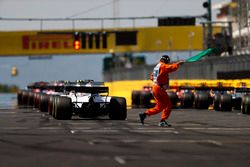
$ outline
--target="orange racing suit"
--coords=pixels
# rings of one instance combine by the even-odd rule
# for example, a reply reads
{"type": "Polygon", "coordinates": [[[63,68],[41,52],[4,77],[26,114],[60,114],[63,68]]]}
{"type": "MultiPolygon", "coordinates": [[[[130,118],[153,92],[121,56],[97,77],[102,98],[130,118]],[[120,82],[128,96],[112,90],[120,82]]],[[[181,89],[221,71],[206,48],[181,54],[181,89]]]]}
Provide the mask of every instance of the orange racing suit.
{"type": "Polygon", "coordinates": [[[170,64],[166,64],[162,62],[159,62],[154,68],[153,72],[150,77],[151,80],[153,80],[153,84],[152,91],[154,98],[156,102],[156,106],[153,108],[148,109],[145,113],[149,116],[156,114],[162,111],[161,121],[165,121],[170,115],[172,107],[172,105],[167,93],[166,90],[169,86],[169,76],[168,74],[175,71],[179,68],[179,64],[177,63],[170,64]]]}

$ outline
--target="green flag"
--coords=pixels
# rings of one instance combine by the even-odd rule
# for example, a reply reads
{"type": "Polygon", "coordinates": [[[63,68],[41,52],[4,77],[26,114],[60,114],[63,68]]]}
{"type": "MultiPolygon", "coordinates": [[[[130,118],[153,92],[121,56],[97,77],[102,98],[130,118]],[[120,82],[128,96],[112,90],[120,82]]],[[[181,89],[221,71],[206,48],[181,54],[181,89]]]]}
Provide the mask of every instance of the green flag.
{"type": "Polygon", "coordinates": [[[208,55],[212,53],[214,50],[213,48],[209,48],[209,49],[203,51],[194,56],[191,57],[186,60],[186,62],[194,62],[202,58],[203,57],[208,55]]]}

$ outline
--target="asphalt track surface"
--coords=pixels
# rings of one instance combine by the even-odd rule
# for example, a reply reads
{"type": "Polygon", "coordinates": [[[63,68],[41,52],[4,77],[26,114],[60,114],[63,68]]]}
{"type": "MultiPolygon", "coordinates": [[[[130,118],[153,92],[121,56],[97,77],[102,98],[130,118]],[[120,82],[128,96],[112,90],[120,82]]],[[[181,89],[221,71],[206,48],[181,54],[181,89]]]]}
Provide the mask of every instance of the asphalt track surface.
{"type": "Polygon", "coordinates": [[[110,120],[105,117],[98,119],[82,119],[78,117],[66,121],[56,120],[46,113],[42,113],[34,109],[28,108],[20,109],[0,109],[0,167],[60,167],[83,167],[87,166],[100,167],[109,167],[122,166],[137,167],[141,166],[146,167],[168,166],[175,167],[179,166],[206,167],[216,166],[223,167],[250,167],[250,115],[245,115],[236,111],[230,112],[220,112],[205,110],[177,109],[173,110],[170,120],[172,127],[164,128],[157,126],[160,115],[157,115],[147,118],[144,126],[140,124],[137,114],[145,109],[128,109],[128,119],[124,121],[118,121],[110,120]]]}

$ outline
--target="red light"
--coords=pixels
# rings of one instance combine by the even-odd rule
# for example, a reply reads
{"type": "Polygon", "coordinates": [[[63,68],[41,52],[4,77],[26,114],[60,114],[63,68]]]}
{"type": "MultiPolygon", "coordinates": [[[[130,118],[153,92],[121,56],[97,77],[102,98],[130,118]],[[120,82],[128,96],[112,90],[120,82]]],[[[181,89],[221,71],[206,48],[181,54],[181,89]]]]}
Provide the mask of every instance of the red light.
{"type": "Polygon", "coordinates": [[[80,41],[76,40],[75,42],[74,40],[74,48],[75,50],[79,50],[80,48],[80,41]]]}

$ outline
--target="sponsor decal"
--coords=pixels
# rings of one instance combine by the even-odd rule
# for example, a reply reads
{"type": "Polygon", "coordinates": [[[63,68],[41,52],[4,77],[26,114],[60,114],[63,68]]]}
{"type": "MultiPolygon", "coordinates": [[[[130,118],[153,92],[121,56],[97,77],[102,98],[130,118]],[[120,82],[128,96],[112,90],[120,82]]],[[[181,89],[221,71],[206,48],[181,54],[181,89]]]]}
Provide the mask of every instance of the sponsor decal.
{"type": "Polygon", "coordinates": [[[25,50],[44,50],[63,49],[71,49],[73,48],[72,39],[72,35],[66,34],[55,34],[57,35],[51,34],[38,34],[36,35],[26,35],[22,36],[22,48],[25,50]]]}

